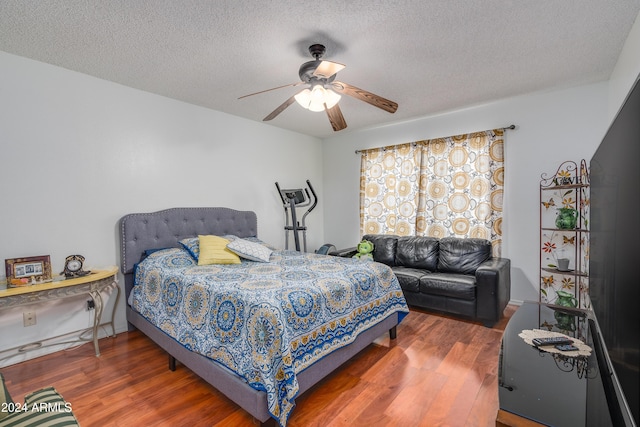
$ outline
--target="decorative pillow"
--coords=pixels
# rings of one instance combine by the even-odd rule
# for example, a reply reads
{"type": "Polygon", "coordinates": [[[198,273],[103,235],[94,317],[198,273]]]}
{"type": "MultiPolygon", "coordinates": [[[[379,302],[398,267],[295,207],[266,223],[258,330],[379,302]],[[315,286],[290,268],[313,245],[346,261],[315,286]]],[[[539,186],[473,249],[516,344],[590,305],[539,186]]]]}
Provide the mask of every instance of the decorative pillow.
{"type": "Polygon", "coordinates": [[[186,238],[179,241],[179,242],[191,255],[194,259],[194,260],[198,261],[199,257],[199,239],[195,237],[191,238],[186,238]]]}
{"type": "Polygon", "coordinates": [[[242,239],[249,241],[261,244],[264,246],[269,248],[273,250],[278,250],[277,248],[263,241],[257,237],[246,237],[242,239]]]}
{"type": "MultiPolygon", "coordinates": [[[[188,251],[195,261],[199,261],[199,255],[200,251],[199,244],[199,238],[194,237],[192,238],[186,238],[179,241],[180,244],[188,251]]],[[[222,237],[230,241],[237,239],[239,237],[232,235],[224,235],[222,237]]]]}
{"type": "Polygon", "coordinates": [[[13,401],[5,385],[4,377],[0,372],[0,420],[4,418],[11,413],[4,409],[13,408],[13,401]]]}
{"type": "Polygon", "coordinates": [[[199,250],[198,265],[223,264],[240,264],[241,262],[237,254],[228,249],[229,240],[218,236],[208,235],[203,236],[198,236],[199,240],[199,250]]]}
{"type": "Polygon", "coordinates": [[[227,245],[227,248],[243,258],[254,261],[263,262],[269,262],[272,250],[258,243],[238,238],[227,245]]]}

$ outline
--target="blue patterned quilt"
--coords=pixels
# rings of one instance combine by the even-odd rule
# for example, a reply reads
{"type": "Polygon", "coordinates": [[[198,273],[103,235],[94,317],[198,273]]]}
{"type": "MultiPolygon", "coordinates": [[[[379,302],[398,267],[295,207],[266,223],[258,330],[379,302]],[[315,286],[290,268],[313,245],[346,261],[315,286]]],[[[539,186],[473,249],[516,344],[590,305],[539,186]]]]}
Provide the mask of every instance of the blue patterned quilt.
{"type": "Polygon", "coordinates": [[[358,334],[397,311],[401,320],[409,311],[396,277],[388,266],[373,262],[291,251],[274,251],[268,263],[243,260],[241,264],[199,266],[186,250],[174,248],[155,252],[138,265],[131,300],[133,308],[159,328],[189,349],[214,360],[237,374],[254,388],[266,392],[269,411],[282,426],[286,425],[298,391],[297,374],[331,352],[354,341],[358,334]]]}

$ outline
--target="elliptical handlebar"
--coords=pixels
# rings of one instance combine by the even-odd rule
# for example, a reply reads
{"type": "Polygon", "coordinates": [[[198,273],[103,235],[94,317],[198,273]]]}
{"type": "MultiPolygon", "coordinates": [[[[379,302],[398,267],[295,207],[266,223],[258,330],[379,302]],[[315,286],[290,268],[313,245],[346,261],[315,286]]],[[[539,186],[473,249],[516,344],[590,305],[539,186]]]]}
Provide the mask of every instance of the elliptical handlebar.
{"type": "MultiPolygon", "coordinates": [[[[310,182],[311,181],[307,179],[306,181],[308,188],[311,192],[313,196],[313,203],[305,213],[303,216],[302,221],[304,227],[304,221],[307,215],[316,207],[318,199],[316,194],[310,182]]],[[[309,200],[311,200],[311,197],[309,197],[309,200]]]]}
{"type": "Polygon", "coordinates": [[[283,205],[287,204],[286,203],[283,193],[278,183],[279,182],[275,182],[275,185],[281,198],[283,205]]]}

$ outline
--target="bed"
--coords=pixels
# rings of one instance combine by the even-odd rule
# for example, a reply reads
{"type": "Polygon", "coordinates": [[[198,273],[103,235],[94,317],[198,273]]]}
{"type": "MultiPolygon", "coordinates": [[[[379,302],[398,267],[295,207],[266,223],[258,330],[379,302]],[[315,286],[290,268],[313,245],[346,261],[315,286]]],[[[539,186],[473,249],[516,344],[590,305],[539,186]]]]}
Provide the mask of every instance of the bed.
{"type": "Polygon", "coordinates": [[[260,241],[257,234],[257,218],[254,212],[215,207],[211,208],[173,208],[157,212],[128,214],[120,220],[120,256],[127,300],[126,314],[130,327],[139,329],[168,353],[170,369],[175,369],[175,361],[182,363],[250,414],[263,425],[285,425],[295,405],[295,397],[304,392],[386,332],[394,339],[397,325],[409,311],[396,278],[388,267],[382,264],[316,254],[277,250],[260,241]],[[222,236],[232,242],[267,248],[268,255],[265,259],[242,255],[239,263],[198,265],[198,252],[191,246],[198,241],[198,236],[222,236]]]}

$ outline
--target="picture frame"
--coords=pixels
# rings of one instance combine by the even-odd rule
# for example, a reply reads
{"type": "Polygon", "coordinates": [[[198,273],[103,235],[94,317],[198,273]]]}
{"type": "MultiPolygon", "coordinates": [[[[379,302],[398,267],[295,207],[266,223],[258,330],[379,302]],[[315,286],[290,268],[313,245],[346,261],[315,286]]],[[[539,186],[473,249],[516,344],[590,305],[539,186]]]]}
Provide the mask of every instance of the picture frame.
{"type": "Polygon", "coordinates": [[[52,280],[50,255],[41,255],[43,256],[25,257],[21,258],[5,259],[5,265],[7,284],[12,287],[48,282],[52,280]]]}

